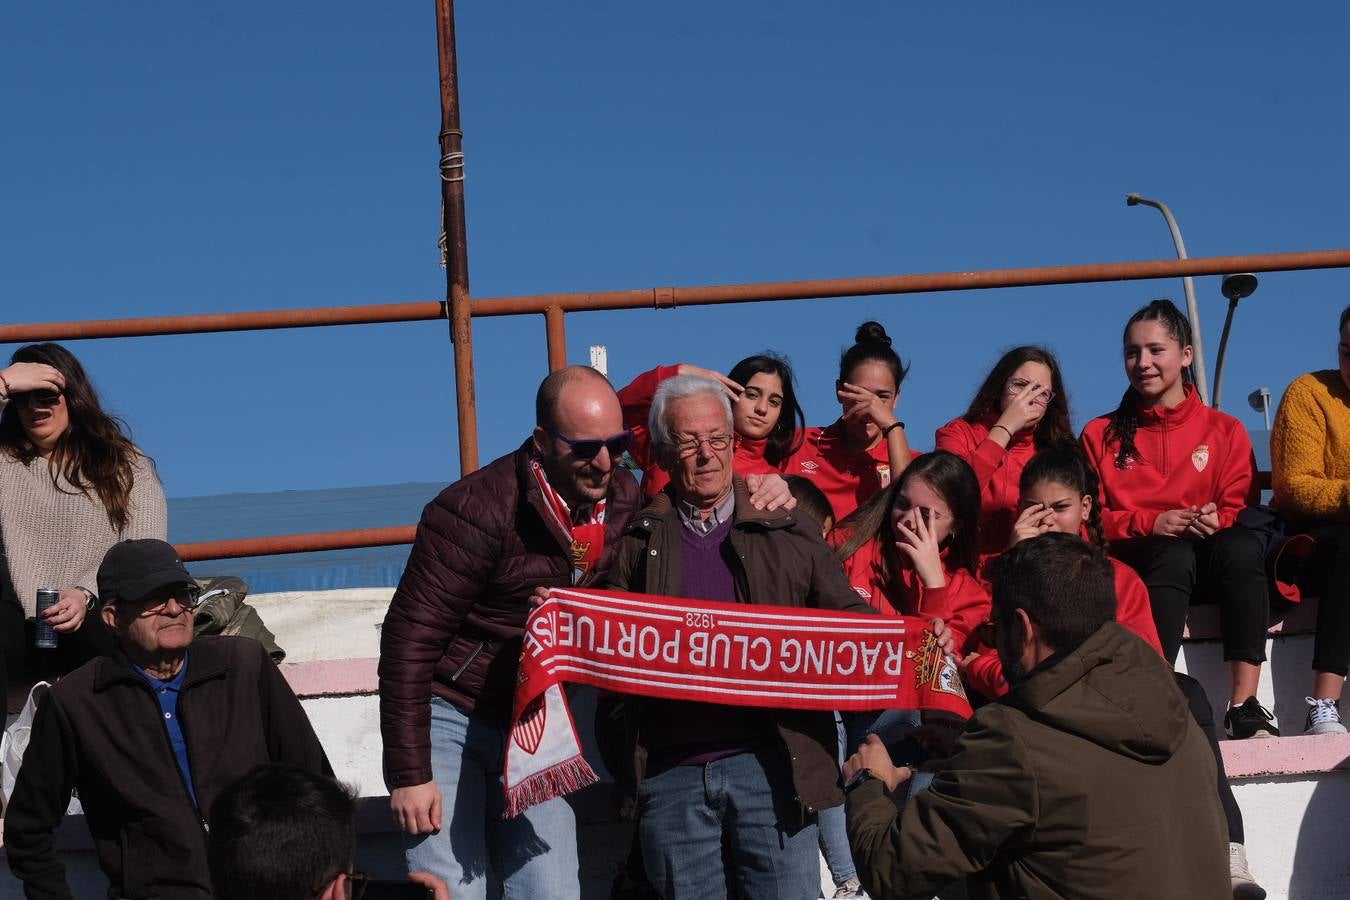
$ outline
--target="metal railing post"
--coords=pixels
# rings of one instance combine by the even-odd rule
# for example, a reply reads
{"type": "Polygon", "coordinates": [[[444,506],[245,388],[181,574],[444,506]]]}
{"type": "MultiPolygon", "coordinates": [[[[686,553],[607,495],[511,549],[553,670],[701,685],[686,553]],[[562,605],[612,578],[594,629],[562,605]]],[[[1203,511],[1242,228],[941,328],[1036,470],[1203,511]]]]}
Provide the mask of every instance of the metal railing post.
{"type": "Polygon", "coordinates": [[[566,339],[565,332],[565,313],[561,307],[553,305],[546,308],[544,312],[546,327],[546,333],[548,364],[550,372],[559,370],[567,365],[566,339]]]}
{"type": "Polygon", "coordinates": [[[472,341],[472,312],[469,288],[466,224],[464,197],[464,161],[457,68],[453,0],[436,0],[436,9],[441,109],[440,160],[449,328],[454,352],[458,437],[462,477],[478,468],[477,424],[472,341]]]}

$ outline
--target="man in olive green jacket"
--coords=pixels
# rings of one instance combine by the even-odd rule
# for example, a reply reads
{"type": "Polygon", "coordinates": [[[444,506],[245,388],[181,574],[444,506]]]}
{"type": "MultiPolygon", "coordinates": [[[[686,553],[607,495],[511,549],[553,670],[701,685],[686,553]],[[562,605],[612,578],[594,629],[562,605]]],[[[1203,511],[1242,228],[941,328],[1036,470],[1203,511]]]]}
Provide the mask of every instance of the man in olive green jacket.
{"type": "Polygon", "coordinates": [[[910,778],[910,770],[896,767],[875,735],[846,763],[848,832],[863,884],[874,899],[927,898],[964,877],[971,897],[1037,900],[1134,898],[1204,900],[1231,897],[1226,856],[1227,830],[1217,795],[1214,757],[1164,662],[1139,639],[1114,622],[1113,572],[1103,552],[1069,535],[1049,534],[1019,543],[997,561],[993,577],[992,637],[1012,688],[1004,698],[979,710],[959,739],[947,766],[899,811],[890,793],[910,778]]]}

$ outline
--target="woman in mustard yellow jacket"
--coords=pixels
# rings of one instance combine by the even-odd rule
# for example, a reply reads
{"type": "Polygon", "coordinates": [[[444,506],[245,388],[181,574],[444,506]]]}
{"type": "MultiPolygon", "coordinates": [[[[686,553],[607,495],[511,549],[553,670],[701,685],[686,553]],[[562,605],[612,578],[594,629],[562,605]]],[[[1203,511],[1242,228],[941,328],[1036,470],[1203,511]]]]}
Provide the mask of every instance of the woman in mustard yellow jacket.
{"type": "Polygon", "coordinates": [[[1311,734],[1346,733],[1339,711],[1339,701],[1350,664],[1350,307],[1345,308],[1339,318],[1339,368],[1303,374],[1289,386],[1281,402],[1271,435],[1274,504],[1296,527],[1313,535],[1318,546],[1301,579],[1320,598],[1313,660],[1314,686],[1305,731],[1311,734]]]}

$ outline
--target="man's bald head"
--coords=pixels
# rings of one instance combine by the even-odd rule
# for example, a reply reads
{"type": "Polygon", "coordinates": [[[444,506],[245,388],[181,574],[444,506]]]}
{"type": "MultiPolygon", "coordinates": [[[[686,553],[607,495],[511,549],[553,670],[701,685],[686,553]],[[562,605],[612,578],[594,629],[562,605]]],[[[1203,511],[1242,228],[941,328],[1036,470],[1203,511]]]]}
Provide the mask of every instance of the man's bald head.
{"type": "Polygon", "coordinates": [[[560,419],[572,418],[567,413],[580,411],[571,408],[611,398],[617,403],[617,397],[608,379],[598,371],[588,366],[573,365],[550,373],[540,384],[536,397],[536,425],[548,431],[558,431],[560,419]],[[559,408],[564,404],[569,408],[564,411],[559,408]]]}

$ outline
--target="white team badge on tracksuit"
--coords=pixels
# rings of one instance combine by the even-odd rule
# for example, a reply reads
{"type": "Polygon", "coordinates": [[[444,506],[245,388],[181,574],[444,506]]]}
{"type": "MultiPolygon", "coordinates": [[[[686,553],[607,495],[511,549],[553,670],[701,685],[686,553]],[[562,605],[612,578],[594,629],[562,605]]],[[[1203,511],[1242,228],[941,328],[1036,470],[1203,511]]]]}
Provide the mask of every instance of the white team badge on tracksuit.
{"type": "Polygon", "coordinates": [[[1209,445],[1200,445],[1192,451],[1191,458],[1193,464],[1198,472],[1203,472],[1208,464],[1210,453],[1209,445]]]}

